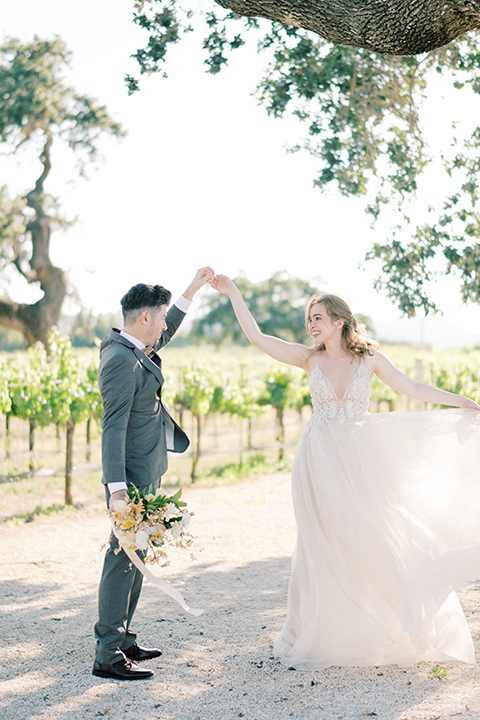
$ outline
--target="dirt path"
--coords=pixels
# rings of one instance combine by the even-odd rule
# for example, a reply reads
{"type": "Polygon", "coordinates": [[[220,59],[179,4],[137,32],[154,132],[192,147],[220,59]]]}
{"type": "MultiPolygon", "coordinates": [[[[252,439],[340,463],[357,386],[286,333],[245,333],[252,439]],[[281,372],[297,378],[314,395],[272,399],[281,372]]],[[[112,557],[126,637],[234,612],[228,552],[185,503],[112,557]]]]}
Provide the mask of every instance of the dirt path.
{"type": "MultiPolygon", "coordinates": [[[[91,676],[94,643],[92,630],[96,617],[96,595],[103,554],[100,548],[108,534],[108,523],[101,502],[74,514],[35,518],[33,522],[0,529],[1,636],[0,679],[0,717],[4,720],[84,720],[101,717],[117,720],[228,720],[238,718],[250,720],[354,720],[371,717],[380,720],[478,720],[480,716],[480,666],[450,664],[445,679],[434,678],[428,664],[411,669],[389,668],[346,669],[332,668],[319,672],[289,671],[272,658],[272,639],[281,627],[285,610],[288,575],[295,534],[288,474],[258,478],[235,486],[210,489],[190,489],[183,493],[195,515],[196,546],[204,548],[192,562],[188,553],[181,553],[164,573],[180,587],[189,603],[207,610],[200,618],[186,616],[177,605],[146,582],[134,626],[144,644],[161,646],[165,655],[147,665],[157,671],[153,680],[128,683],[104,680],[91,676]]],[[[477,655],[480,650],[480,583],[460,593],[476,641],[477,655]]]]}

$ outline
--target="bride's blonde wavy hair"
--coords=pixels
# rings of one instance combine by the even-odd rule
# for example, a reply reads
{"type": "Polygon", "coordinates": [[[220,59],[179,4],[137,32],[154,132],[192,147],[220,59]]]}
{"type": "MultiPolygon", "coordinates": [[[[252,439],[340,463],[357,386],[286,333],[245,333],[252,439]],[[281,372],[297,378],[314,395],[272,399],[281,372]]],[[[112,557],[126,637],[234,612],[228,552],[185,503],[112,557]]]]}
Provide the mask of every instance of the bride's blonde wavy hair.
{"type": "MultiPolygon", "coordinates": [[[[305,322],[307,333],[309,324],[311,309],[314,305],[320,303],[324,305],[328,315],[334,321],[343,320],[342,335],[342,339],[346,350],[354,355],[363,355],[367,354],[372,355],[374,350],[379,348],[378,343],[366,336],[366,329],[364,324],[357,322],[346,302],[336,295],[330,294],[315,294],[310,298],[305,310],[305,322]]],[[[326,346],[322,343],[316,346],[315,350],[324,350],[326,346]]]]}

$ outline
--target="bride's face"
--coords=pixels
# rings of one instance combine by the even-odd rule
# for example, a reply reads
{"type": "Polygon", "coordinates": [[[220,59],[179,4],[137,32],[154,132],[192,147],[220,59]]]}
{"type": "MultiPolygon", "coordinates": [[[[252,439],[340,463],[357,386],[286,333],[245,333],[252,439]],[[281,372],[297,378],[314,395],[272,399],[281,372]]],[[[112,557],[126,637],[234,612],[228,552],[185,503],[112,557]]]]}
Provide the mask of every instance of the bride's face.
{"type": "Polygon", "coordinates": [[[311,307],[308,320],[308,331],[316,344],[325,343],[332,339],[341,327],[342,322],[335,321],[329,316],[323,303],[317,303],[311,307]]]}

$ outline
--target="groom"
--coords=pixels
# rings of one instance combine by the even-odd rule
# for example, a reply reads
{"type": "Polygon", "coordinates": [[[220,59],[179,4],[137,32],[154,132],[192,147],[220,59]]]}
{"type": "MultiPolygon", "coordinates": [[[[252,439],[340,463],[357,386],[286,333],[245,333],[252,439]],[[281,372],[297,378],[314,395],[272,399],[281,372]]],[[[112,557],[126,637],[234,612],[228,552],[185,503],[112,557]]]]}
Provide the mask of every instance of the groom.
{"type": "MultiPolygon", "coordinates": [[[[167,344],[182,322],[194,295],[214,274],[210,266],[199,270],[185,292],[167,312],[172,293],[161,286],[140,284],[131,288],[121,300],[124,328],[120,331],[113,329],[101,345],[98,377],[103,406],[102,431],[102,451],[103,481],[109,506],[118,499],[128,499],[126,491],[128,485],[158,487],[167,467],[167,451],[184,452],[190,444],[187,436],[170,416],[160,400],[163,381],[160,358],[155,351],[167,344]]],[[[162,651],[154,648],[143,648],[136,643],[136,635],[129,628],[139,598],[143,576],[130,562],[123,551],[118,552],[118,542],[112,534],[105,557],[98,598],[99,618],[95,626],[96,654],[92,675],[120,680],[143,679],[153,676],[153,671],[139,666],[137,662],[160,656],[162,651]]]]}

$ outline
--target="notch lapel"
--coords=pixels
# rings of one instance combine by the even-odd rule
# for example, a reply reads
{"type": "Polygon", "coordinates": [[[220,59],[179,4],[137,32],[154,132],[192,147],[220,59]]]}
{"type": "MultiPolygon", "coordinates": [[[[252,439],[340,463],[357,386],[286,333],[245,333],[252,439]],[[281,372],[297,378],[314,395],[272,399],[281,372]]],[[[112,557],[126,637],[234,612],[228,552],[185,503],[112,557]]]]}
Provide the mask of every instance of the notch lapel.
{"type": "MultiPolygon", "coordinates": [[[[163,384],[164,380],[161,370],[161,366],[156,364],[154,360],[145,355],[142,350],[140,350],[134,346],[134,353],[137,358],[141,363],[146,370],[154,374],[160,384],[163,384]]],[[[160,359],[157,354],[157,356],[160,362],[160,359]]]]}

